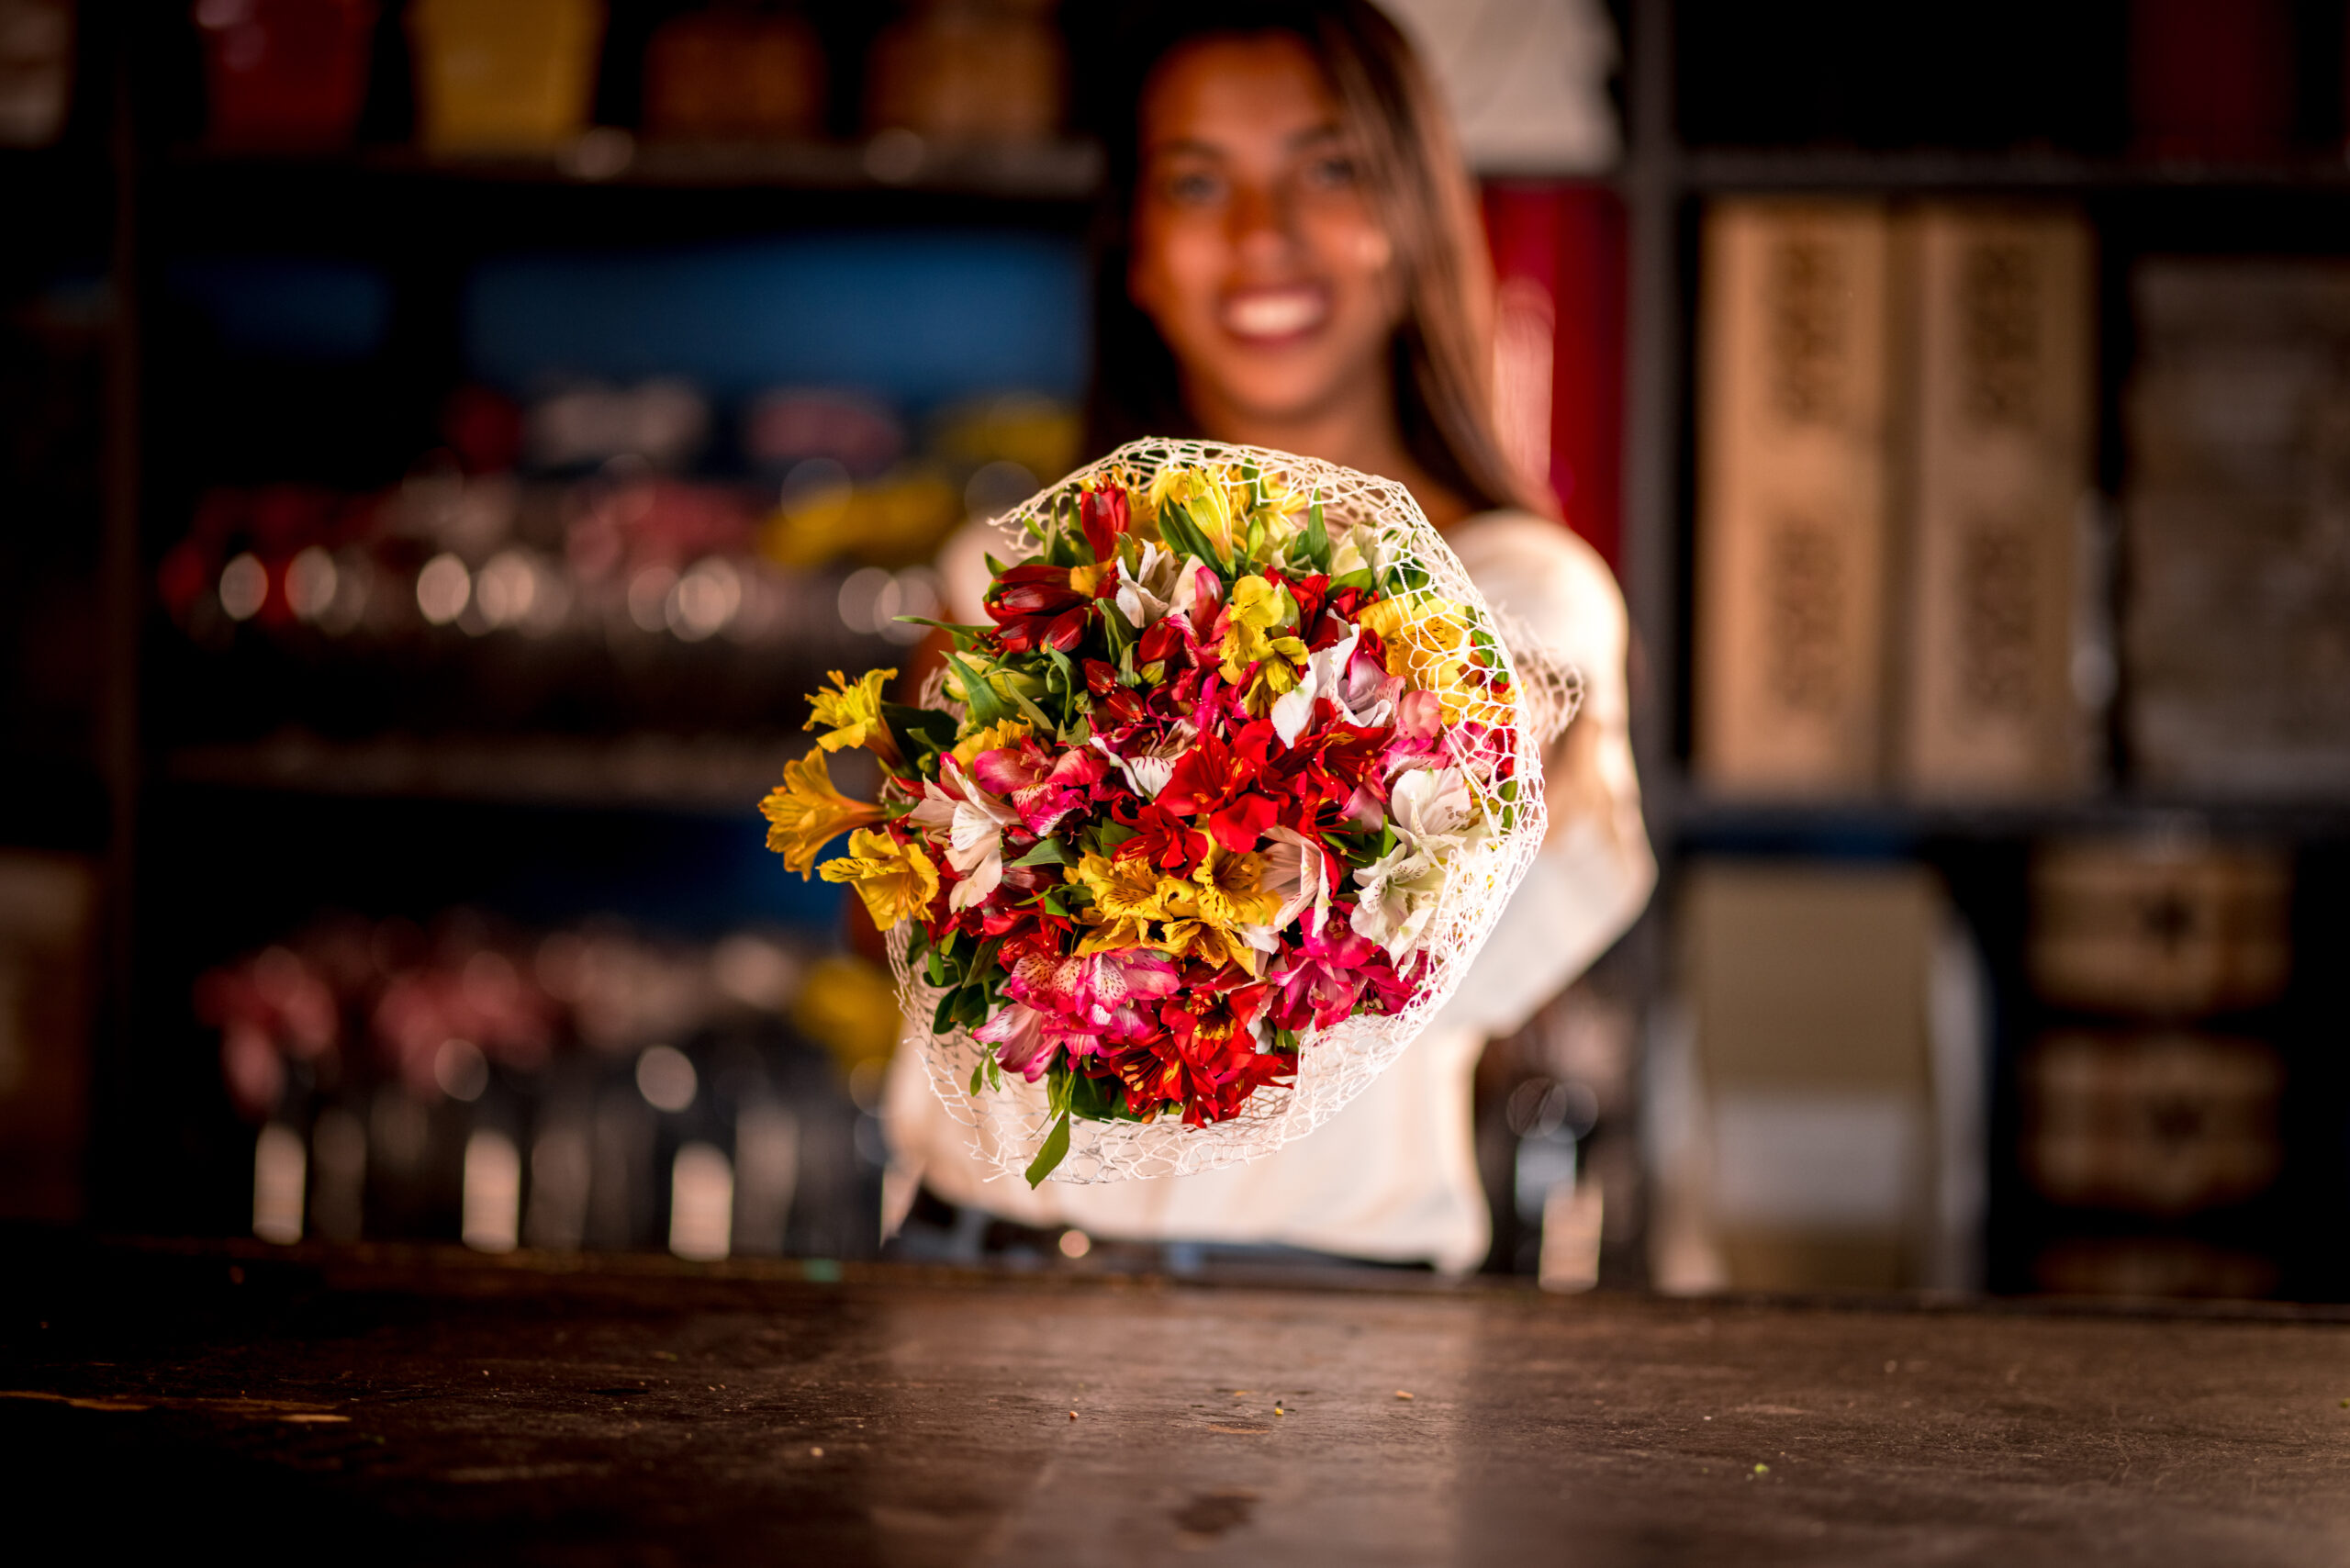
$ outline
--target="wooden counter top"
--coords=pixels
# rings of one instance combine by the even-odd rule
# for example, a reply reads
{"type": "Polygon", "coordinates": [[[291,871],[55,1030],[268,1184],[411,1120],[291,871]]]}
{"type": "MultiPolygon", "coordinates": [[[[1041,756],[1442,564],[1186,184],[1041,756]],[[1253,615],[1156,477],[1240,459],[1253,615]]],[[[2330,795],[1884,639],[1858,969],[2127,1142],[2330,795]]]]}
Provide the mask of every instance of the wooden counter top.
{"type": "Polygon", "coordinates": [[[105,1561],[117,1549],[227,1548],[233,1561],[898,1564],[1159,1562],[1712,1564],[2340,1564],[2350,1562],[2350,1323],[2326,1312],[2172,1315],[1556,1296],[1491,1288],[1416,1288],[1388,1275],[1339,1289],[776,1263],[699,1268],[648,1259],[494,1261],[436,1249],[269,1250],[247,1244],[115,1246],[16,1236],[0,1271],[0,1450],[9,1457],[5,1549],[50,1528],[105,1561]]]}

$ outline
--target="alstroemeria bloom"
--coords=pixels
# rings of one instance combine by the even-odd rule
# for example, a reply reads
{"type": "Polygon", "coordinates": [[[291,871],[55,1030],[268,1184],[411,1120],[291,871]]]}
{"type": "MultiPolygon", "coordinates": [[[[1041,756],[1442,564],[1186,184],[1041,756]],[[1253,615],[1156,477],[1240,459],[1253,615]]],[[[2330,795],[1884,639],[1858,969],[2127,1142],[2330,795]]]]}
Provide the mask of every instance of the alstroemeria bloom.
{"type": "Polygon", "coordinates": [[[1054,759],[1031,742],[980,754],[974,762],[970,774],[984,787],[1007,799],[1027,832],[1040,838],[1050,834],[1065,815],[1083,803],[1091,788],[1107,774],[1109,764],[1088,748],[1072,748],[1054,759]]]}
{"type": "Polygon", "coordinates": [[[1104,568],[1097,566],[1069,568],[1040,564],[1010,566],[997,580],[984,608],[997,626],[1002,647],[1009,652],[1031,652],[1049,645],[1067,652],[1083,640],[1095,587],[1104,568]]]}
{"type": "Polygon", "coordinates": [[[1394,700],[1403,691],[1403,683],[1360,646],[1360,631],[1350,631],[1340,640],[1310,655],[1298,686],[1274,702],[1270,716],[1285,745],[1294,745],[1312,719],[1316,700],[1328,700],[1344,721],[1362,727],[1382,727],[1393,720],[1394,700]]]}
{"type": "Polygon", "coordinates": [[[1279,657],[1292,666],[1304,662],[1308,653],[1303,642],[1293,636],[1270,634],[1295,621],[1298,607],[1284,587],[1254,575],[1239,577],[1232,587],[1220,650],[1223,678],[1230,683],[1241,680],[1250,666],[1279,657]]]}
{"type": "Polygon", "coordinates": [[[1467,836],[1481,836],[1485,824],[1483,813],[1463,771],[1458,767],[1412,770],[1396,779],[1390,791],[1390,812],[1397,834],[1421,846],[1450,850],[1460,845],[1467,836]]]}
{"type": "Polygon", "coordinates": [[[1358,613],[1358,624],[1382,638],[1390,671],[1405,678],[1416,689],[1434,693],[1441,704],[1443,721],[1449,725],[1460,720],[1468,705],[1483,700],[1487,693],[1472,674],[1470,634],[1464,609],[1433,593],[1417,593],[1365,605],[1358,613]]]}
{"type": "Polygon", "coordinates": [[[1306,928],[1317,931],[1326,923],[1330,892],[1327,853],[1319,843],[1289,827],[1277,826],[1269,831],[1263,853],[1263,889],[1282,900],[1270,924],[1275,931],[1286,929],[1303,912],[1312,911],[1306,928]]]}
{"type": "Polygon", "coordinates": [[[1327,1028],[1351,1015],[1368,989],[1382,1005],[1392,1006],[1410,994],[1377,946],[1341,924],[1321,921],[1311,927],[1284,967],[1269,977],[1279,991],[1275,1020],[1281,1026],[1299,1030],[1308,1025],[1327,1028]]]}
{"type": "Polygon", "coordinates": [[[1386,856],[1354,872],[1360,896],[1349,922],[1355,933],[1383,946],[1392,960],[1400,965],[1418,947],[1445,885],[1444,867],[1432,856],[1407,844],[1400,844],[1386,856]]]}
{"type": "Polygon", "coordinates": [[[948,862],[961,877],[950,895],[950,908],[959,911],[979,905],[993,893],[1002,878],[1002,833],[1020,823],[1017,812],[974,783],[951,756],[941,760],[941,782],[923,781],[923,800],[907,813],[907,819],[946,839],[948,862]]]}
{"type": "Polygon", "coordinates": [[[1135,794],[1146,801],[1155,800],[1168,785],[1176,759],[1191,745],[1196,733],[1189,723],[1177,722],[1156,742],[1122,750],[1113,747],[1098,734],[1091,743],[1117,767],[1135,794]]]}
{"type": "Polygon", "coordinates": [[[1229,745],[1214,734],[1203,734],[1177,761],[1169,782],[1155,803],[1175,812],[1204,818],[1203,825],[1227,849],[1245,852],[1253,849],[1267,829],[1279,820],[1280,803],[1256,788],[1266,777],[1270,751],[1277,737],[1269,722],[1254,722],[1241,727],[1229,745]]]}
{"type": "Polygon", "coordinates": [[[784,767],[784,782],[762,800],[760,809],[770,823],[767,847],[782,855],[788,868],[807,876],[822,847],[841,834],[879,822],[884,814],[878,806],[846,798],[831,782],[824,751],[815,750],[784,767]]]}
{"type": "Polygon", "coordinates": [[[811,716],[803,727],[811,731],[822,726],[829,732],[820,736],[817,744],[828,753],[848,747],[868,748],[888,762],[897,760],[896,744],[879,715],[880,690],[898,672],[894,669],[873,669],[851,684],[840,670],[828,672],[834,688],[811,693],[811,716]]]}
{"type": "Polygon", "coordinates": [[[996,1058],[1002,1070],[1018,1073],[1032,1082],[1040,1080],[1052,1065],[1056,1052],[1065,1052],[1070,1058],[1091,1054],[1102,1045],[1102,1031],[1077,1027],[1063,1014],[1033,1007],[1022,1001],[1010,1000],[982,1025],[973,1031],[973,1037],[997,1047],[996,1058]]]}
{"type": "Polygon", "coordinates": [[[1132,573],[1122,573],[1113,599],[1119,610],[1137,631],[1146,630],[1169,612],[1180,570],[1177,558],[1154,543],[1142,543],[1138,558],[1132,573]]]}
{"type": "Polygon", "coordinates": [[[885,831],[860,828],[851,835],[849,855],[827,862],[817,869],[824,881],[851,883],[866,904],[877,926],[886,929],[923,911],[937,893],[940,879],[936,868],[918,842],[901,840],[885,831]]]}
{"type": "Polygon", "coordinates": [[[1147,1028],[1150,1021],[1141,1008],[1176,992],[1180,980],[1177,966],[1166,954],[1149,948],[1131,948],[1079,957],[1025,956],[1015,964],[1003,984],[1004,994],[1088,1031],[1125,1038],[1147,1028]]]}

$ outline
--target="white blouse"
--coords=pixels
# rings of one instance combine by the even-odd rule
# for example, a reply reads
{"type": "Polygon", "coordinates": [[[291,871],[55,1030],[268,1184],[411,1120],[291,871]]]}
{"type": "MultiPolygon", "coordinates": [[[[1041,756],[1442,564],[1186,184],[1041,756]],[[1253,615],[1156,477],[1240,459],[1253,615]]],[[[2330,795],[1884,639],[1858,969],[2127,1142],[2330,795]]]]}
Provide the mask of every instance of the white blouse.
{"type": "MultiPolygon", "coordinates": [[[[1583,700],[1576,725],[1594,732],[1574,752],[1585,777],[1553,780],[1550,836],[1452,999],[1394,1063],[1321,1129],[1248,1164],[1192,1175],[1089,1185],[1046,1182],[1032,1192],[1018,1178],[995,1177],[969,1155],[968,1132],[941,1106],[912,1047],[901,1046],[888,1081],[884,1121],[892,1155],[885,1190],[885,1232],[900,1225],[922,1182],[944,1198],[1035,1227],[1073,1226],[1100,1237],[1141,1241],[1281,1244],[1364,1259],[1427,1262],[1449,1273],[1476,1268],[1490,1245],[1489,1219],[1472,1150],[1472,1080],[1484,1040],[1516,1031],[1622,934],[1643,908],[1657,874],[1641,818],[1628,726],[1626,609],[1598,554],[1564,527],[1525,512],[1479,513],[1445,535],[1487,601],[1516,622],[1516,631],[1583,675],[1583,700]],[[1561,814],[1562,784],[1576,805],[1561,814]]],[[[987,577],[978,530],[966,530],[941,557],[952,619],[975,622],[987,577]]]]}

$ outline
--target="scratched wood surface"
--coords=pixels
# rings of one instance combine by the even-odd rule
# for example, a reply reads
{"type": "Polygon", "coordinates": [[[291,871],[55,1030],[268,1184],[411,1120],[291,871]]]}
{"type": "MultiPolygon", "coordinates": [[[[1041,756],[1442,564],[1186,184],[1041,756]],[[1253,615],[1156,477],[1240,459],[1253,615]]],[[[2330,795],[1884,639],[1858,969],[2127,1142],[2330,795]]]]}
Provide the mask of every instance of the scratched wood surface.
{"type": "Polygon", "coordinates": [[[106,1246],[35,1237],[14,1246],[0,1293],[0,1436],[11,1536],[130,1550],[225,1546],[245,1562],[1015,1564],[1167,1562],[1712,1564],[2339,1564],[2350,1562],[2350,1324],[2310,1315],[2182,1316],[1545,1296],[1516,1292],[958,1274],[787,1263],[704,1270],[645,1259],[582,1265],[388,1249],[274,1253],[251,1246],[106,1246]]]}

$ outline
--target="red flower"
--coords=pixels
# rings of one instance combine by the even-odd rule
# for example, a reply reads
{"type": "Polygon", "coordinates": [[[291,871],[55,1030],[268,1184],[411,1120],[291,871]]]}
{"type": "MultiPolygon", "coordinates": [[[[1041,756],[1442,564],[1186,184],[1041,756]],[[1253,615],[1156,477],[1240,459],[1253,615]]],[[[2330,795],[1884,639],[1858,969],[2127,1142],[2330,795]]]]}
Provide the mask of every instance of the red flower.
{"type": "Polygon", "coordinates": [[[1048,644],[1067,652],[1083,640],[1094,596],[1073,586],[1070,568],[1036,564],[1009,567],[994,584],[985,609],[997,624],[1002,646],[1011,652],[1032,652],[1048,644]]]}
{"type": "Polygon", "coordinates": [[[1098,489],[1088,490],[1080,498],[1079,510],[1081,525],[1097,562],[1107,562],[1114,556],[1117,540],[1129,530],[1128,498],[1124,486],[1113,483],[1098,489]]]}
{"type": "Polygon", "coordinates": [[[1292,1060],[1282,1053],[1258,1051],[1252,1023],[1265,1008],[1270,993],[1263,983],[1233,985],[1229,975],[1189,983],[1183,995],[1160,1002],[1158,1012],[1162,1030],[1113,1058],[1114,1070],[1126,1087],[1130,1104],[1142,1111],[1171,1101],[1181,1105],[1183,1122],[1201,1126],[1231,1117],[1258,1088],[1281,1081],[1293,1070],[1292,1060]]]}
{"type": "Polygon", "coordinates": [[[1161,870],[1174,876],[1188,878],[1206,854],[1209,837],[1157,801],[1130,804],[1131,797],[1112,802],[1112,817],[1135,834],[1118,846],[1113,858],[1124,860],[1146,858],[1161,870]]]}
{"type": "Polygon", "coordinates": [[[1268,767],[1279,738],[1270,722],[1259,720],[1241,726],[1229,745],[1214,734],[1204,734],[1176,761],[1169,781],[1155,803],[1178,814],[1205,818],[1204,825],[1225,848],[1236,853],[1248,853],[1280,818],[1281,801],[1258,787],[1279,788],[1268,767]]]}

